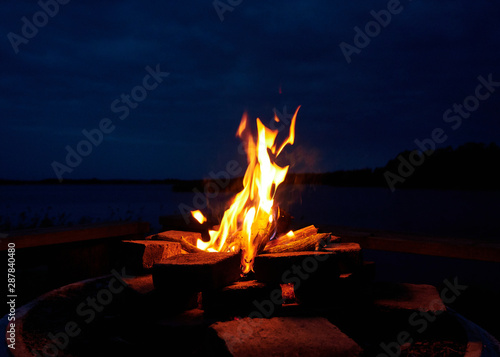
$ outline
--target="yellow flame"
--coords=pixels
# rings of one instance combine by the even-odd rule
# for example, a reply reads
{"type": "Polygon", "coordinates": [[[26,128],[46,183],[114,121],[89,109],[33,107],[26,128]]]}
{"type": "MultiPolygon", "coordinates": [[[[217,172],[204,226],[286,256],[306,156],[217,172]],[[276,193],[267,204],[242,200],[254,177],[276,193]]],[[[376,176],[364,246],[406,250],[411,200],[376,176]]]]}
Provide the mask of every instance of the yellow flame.
{"type": "MultiPolygon", "coordinates": [[[[278,187],[285,179],[289,166],[281,167],[273,162],[287,144],[293,145],[295,137],[295,124],[299,106],[293,115],[288,136],[278,149],[275,142],[278,134],[278,130],[272,130],[264,126],[260,119],[256,119],[257,127],[257,138],[252,137],[247,114],[243,115],[239,126],[236,135],[244,141],[244,145],[247,156],[248,166],[243,179],[243,189],[234,198],[231,205],[225,212],[217,231],[209,231],[210,242],[197,241],[197,247],[202,250],[224,252],[243,250],[242,263],[243,274],[252,270],[254,257],[257,253],[257,246],[261,243],[259,233],[275,223],[273,216],[275,209],[274,196],[278,187]],[[269,156],[270,151],[273,157],[269,156]]],[[[280,120],[275,116],[275,121],[280,120]]]]}

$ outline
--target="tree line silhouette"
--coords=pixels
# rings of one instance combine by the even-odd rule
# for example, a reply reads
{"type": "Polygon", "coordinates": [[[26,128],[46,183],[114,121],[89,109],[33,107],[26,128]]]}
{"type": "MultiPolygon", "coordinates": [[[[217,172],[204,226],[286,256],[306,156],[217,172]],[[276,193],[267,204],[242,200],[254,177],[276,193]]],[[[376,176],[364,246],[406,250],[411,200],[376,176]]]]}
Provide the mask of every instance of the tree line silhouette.
{"type": "MultiPolygon", "coordinates": [[[[500,147],[494,143],[487,144],[481,143],[466,143],[453,150],[451,146],[424,153],[415,153],[415,151],[403,151],[387,162],[386,166],[373,169],[342,170],[324,173],[289,173],[285,180],[284,184],[304,184],[325,185],[343,187],[389,187],[388,177],[393,178],[393,188],[460,189],[496,190],[500,188],[500,147]],[[421,162],[416,163],[415,157],[421,157],[421,162]]],[[[202,192],[209,182],[214,180],[183,180],[177,179],[137,180],[117,179],[113,180],[87,179],[66,179],[61,183],[55,178],[36,181],[10,180],[0,179],[0,184],[148,184],[171,184],[174,191],[183,192],[198,190],[202,192]]],[[[239,191],[242,186],[242,177],[231,179],[229,184],[221,187],[221,191],[239,191]]]]}

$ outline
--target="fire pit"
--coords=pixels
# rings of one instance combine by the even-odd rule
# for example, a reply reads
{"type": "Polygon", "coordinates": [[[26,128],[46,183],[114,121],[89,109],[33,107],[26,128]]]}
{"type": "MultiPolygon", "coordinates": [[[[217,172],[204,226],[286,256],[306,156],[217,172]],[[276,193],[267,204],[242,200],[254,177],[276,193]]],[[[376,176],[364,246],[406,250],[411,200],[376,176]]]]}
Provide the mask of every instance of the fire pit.
{"type": "MultiPolygon", "coordinates": [[[[364,290],[373,275],[373,264],[362,262],[360,245],[353,243],[341,243],[338,237],[314,233],[313,236],[329,237],[329,241],[321,240],[319,250],[263,253],[255,257],[254,267],[256,272],[241,277],[240,260],[239,253],[212,253],[200,252],[177,255],[163,260],[154,265],[153,276],[155,288],[160,292],[164,292],[169,301],[183,295],[182,301],[190,301],[202,291],[204,311],[211,313],[212,308],[221,311],[224,307],[236,317],[240,312],[244,314],[254,309],[254,300],[259,298],[273,301],[273,310],[284,304],[282,295],[284,290],[287,297],[287,304],[300,304],[314,303],[315,299],[310,297],[317,294],[334,296],[338,298],[344,293],[364,290]],[[349,284],[350,281],[356,282],[358,286],[332,293],[342,285],[349,284]]],[[[147,238],[153,239],[157,238],[170,239],[163,235],[155,235],[147,238]]],[[[308,226],[308,230],[317,230],[308,226]]],[[[272,248],[278,247],[272,244],[272,248]]]]}
{"type": "MultiPolygon", "coordinates": [[[[170,300],[183,296],[181,301],[192,301],[195,295],[202,291],[205,298],[204,310],[220,310],[224,305],[233,313],[238,311],[236,304],[243,311],[251,311],[251,297],[271,298],[273,311],[283,304],[283,289],[288,286],[287,303],[318,304],[314,296],[341,295],[332,293],[345,281],[358,279],[358,285],[370,280],[358,277],[367,274],[361,258],[360,245],[343,243],[330,233],[319,233],[317,228],[312,225],[294,231],[289,229],[291,216],[279,208],[274,199],[280,184],[284,181],[289,166],[281,167],[276,163],[278,156],[288,144],[293,145],[295,137],[295,125],[299,107],[292,117],[288,136],[278,146],[277,141],[279,132],[265,127],[260,120],[256,119],[257,135],[253,136],[248,117],[244,114],[236,134],[243,140],[248,166],[243,179],[243,188],[234,198],[217,226],[213,228],[208,226],[206,215],[199,210],[191,212],[194,219],[206,229],[205,240],[198,236],[193,242],[194,233],[176,233],[160,234],[149,238],[164,239],[179,243],[188,254],[171,257],[156,264],[153,274],[155,288],[161,291],[176,291],[175,298],[166,293],[170,300]],[[230,303],[232,294],[238,296],[238,304],[230,303]],[[228,301],[223,305],[216,301],[228,301]],[[238,281],[241,275],[244,281],[238,281]]],[[[278,122],[279,118],[275,116],[274,120],[278,122]]]]}
{"type": "Polygon", "coordinates": [[[236,253],[184,253],[165,258],[165,251],[154,254],[141,247],[182,245],[178,243],[155,238],[180,235],[166,232],[144,241],[124,242],[130,252],[130,244],[143,254],[142,274],[130,276],[128,271],[137,269],[137,264],[129,264],[128,269],[116,270],[109,276],[71,284],[48,293],[18,310],[16,325],[17,345],[11,352],[13,356],[34,356],[158,355],[159,351],[171,355],[223,355],[246,356],[295,354],[320,356],[343,355],[392,356],[402,351],[402,355],[422,355],[443,354],[460,357],[481,346],[470,340],[455,313],[445,307],[436,288],[426,285],[373,283],[374,264],[362,261],[360,246],[337,241],[328,243],[321,251],[311,251],[261,254],[255,258],[255,276],[240,277],[240,256],[236,253]],[[284,272],[290,282],[283,282],[277,272],[284,272]],[[151,260],[159,261],[148,267],[151,260]]]}
{"type": "MultiPolygon", "coordinates": [[[[113,271],[112,275],[68,285],[44,295],[18,311],[16,329],[18,348],[9,352],[15,356],[149,355],[258,356],[262,355],[367,356],[423,355],[444,354],[451,356],[464,356],[481,346],[470,342],[456,314],[446,308],[436,288],[428,285],[396,284],[374,284],[375,264],[364,262],[359,244],[345,242],[328,232],[321,232],[313,225],[290,231],[290,216],[279,207],[274,198],[279,186],[285,179],[288,169],[277,164],[276,159],[287,145],[294,143],[297,109],[291,121],[289,134],[279,146],[276,141],[279,132],[268,129],[257,119],[257,137],[252,137],[248,117],[244,115],[236,135],[243,139],[249,165],[243,179],[243,189],[235,196],[218,225],[209,228],[206,212],[192,211],[192,217],[204,227],[200,232],[167,231],[149,236],[143,240],[123,241],[123,269],[113,271]]],[[[4,317],[3,326],[8,324],[4,317]]]]}

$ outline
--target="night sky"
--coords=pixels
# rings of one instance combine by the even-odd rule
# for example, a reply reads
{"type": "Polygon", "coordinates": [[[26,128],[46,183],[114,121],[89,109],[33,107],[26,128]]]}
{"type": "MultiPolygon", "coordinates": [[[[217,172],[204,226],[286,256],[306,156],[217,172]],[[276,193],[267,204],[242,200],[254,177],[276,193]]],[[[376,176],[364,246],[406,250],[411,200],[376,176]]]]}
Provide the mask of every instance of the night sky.
{"type": "Polygon", "coordinates": [[[295,170],[320,172],[382,166],[400,152],[417,148],[415,141],[430,138],[434,128],[441,128],[447,137],[436,147],[457,146],[467,142],[499,143],[500,77],[500,4],[497,0],[461,1],[303,1],[290,0],[268,1],[231,0],[211,1],[66,1],[45,0],[39,1],[1,1],[1,54],[0,179],[35,179],[56,178],[55,164],[63,178],[188,179],[207,177],[211,171],[223,171],[229,159],[245,160],[237,151],[238,142],[235,133],[244,110],[268,123],[275,109],[292,113],[299,104],[296,144],[286,150],[295,170]],[[67,162],[68,148],[86,154],[79,159],[67,162]],[[93,138],[94,145],[85,137],[85,132],[93,138]]]}

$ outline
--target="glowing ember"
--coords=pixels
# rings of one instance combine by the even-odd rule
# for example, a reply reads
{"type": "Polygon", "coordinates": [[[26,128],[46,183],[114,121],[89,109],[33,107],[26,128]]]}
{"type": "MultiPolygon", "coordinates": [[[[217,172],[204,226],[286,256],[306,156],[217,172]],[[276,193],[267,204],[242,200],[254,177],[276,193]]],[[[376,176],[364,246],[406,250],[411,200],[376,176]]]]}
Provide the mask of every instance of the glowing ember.
{"type": "Polygon", "coordinates": [[[289,283],[287,284],[280,284],[282,292],[282,294],[283,304],[287,304],[296,303],[296,298],[295,294],[294,285],[293,283],[289,283]]]}
{"type": "MultiPolygon", "coordinates": [[[[229,252],[243,250],[242,259],[242,270],[244,274],[252,270],[254,258],[259,250],[275,235],[278,209],[274,201],[274,196],[278,187],[284,180],[288,171],[288,166],[282,167],[276,164],[275,160],[287,144],[293,145],[295,134],[295,122],[300,105],[293,115],[290,127],[289,135],[278,149],[275,142],[279,130],[272,130],[264,126],[261,121],[257,118],[257,138],[253,137],[248,122],[248,116],[244,113],[236,135],[244,141],[248,164],[243,180],[243,190],[236,195],[231,205],[225,212],[217,231],[209,230],[210,242],[197,241],[197,248],[208,251],[229,252]]],[[[201,223],[207,220],[198,210],[192,215],[201,223]]],[[[279,122],[278,118],[275,114],[274,121],[279,122]]]]}
{"type": "Polygon", "coordinates": [[[194,218],[201,224],[202,224],[208,220],[204,217],[204,216],[201,211],[197,210],[198,211],[192,211],[191,213],[194,218]]]}

